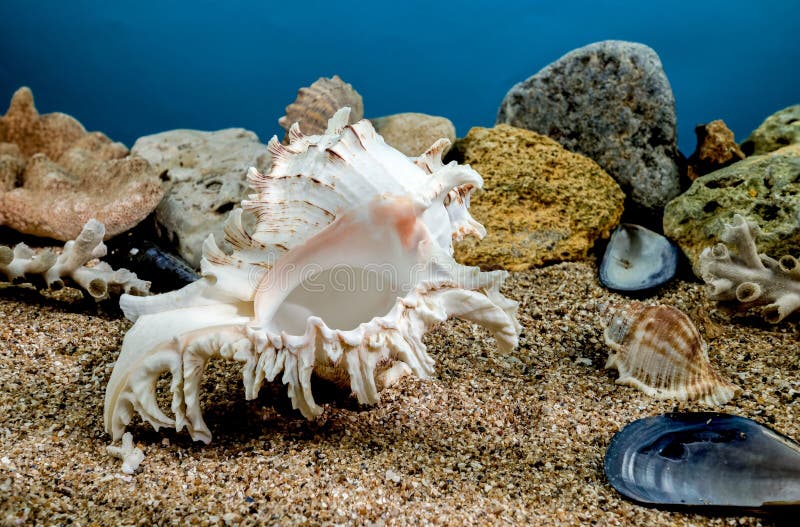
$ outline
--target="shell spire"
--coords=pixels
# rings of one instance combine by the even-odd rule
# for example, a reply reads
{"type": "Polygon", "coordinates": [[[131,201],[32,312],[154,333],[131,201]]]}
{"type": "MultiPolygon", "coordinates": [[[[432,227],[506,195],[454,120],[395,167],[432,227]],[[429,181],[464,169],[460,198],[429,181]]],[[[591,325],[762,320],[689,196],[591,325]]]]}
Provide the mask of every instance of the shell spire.
{"type": "Polygon", "coordinates": [[[345,124],[356,122],[364,118],[363,100],[361,96],[350,84],[346,83],[335,74],[332,78],[320,78],[310,86],[301,88],[295,101],[286,107],[286,114],[278,120],[280,126],[287,130],[287,140],[291,139],[291,126],[297,124],[299,129],[306,135],[331,134],[330,121],[341,108],[347,107],[352,109],[351,113],[347,115],[345,124]]]}

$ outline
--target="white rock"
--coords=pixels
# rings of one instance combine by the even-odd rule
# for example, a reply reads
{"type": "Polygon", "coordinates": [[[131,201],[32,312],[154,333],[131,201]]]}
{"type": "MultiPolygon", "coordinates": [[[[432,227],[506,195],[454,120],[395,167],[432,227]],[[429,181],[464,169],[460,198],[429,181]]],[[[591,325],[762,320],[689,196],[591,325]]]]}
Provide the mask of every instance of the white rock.
{"type": "Polygon", "coordinates": [[[203,242],[208,233],[213,233],[218,244],[224,245],[223,224],[230,210],[239,205],[249,192],[246,177],[248,169],[253,166],[262,172],[268,168],[270,158],[266,145],[262,144],[255,133],[241,128],[232,128],[211,132],[192,130],[173,130],[139,138],[132,148],[132,153],[148,160],[162,175],[166,192],[156,211],[156,219],[160,227],[165,230],[167,237],[172,240],[180,255],[195,267],[199,266],[203,242]]]}

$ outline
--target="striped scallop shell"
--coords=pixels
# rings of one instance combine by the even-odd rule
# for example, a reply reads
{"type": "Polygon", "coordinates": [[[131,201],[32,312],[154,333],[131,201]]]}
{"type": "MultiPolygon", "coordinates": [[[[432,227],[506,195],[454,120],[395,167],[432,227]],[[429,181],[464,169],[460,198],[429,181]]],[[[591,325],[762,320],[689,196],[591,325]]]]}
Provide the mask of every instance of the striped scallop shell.
{"type": "Polygon", "coordinates": [[[362,97],[349,83],[345,83],[339,76],[335,75],[331,78],[321,78],[314,82],[311,86],[300,88],[297,98],[293,103],[286,107],[286,114],[279,119],[279,123],[287,132],[287,136],[284,142],[288,141],[288,133],[291,125],[299,122],[300,130],[304,135],[317,135],[324,134],[328,126],[328,122],[340,108],[345,107],[351,108],[348,124],[353,124],[363,119],[364,110],[362,97]]]}
{"type": "Polygon", "coordinates": [[[606,309],[603,317],[605,329],[604,334],[605,342],[612,349],[605,368],[615,367],[619,372],[617,383],[635,387],[654,397],[661,399],[673,398],[684,401],[698,401],[708,405],[723,405],[740,392],[739,388],[723,379],[713,370],[708,357],[706,344],[690,319],[678,309],[666,305],[648,306],[638,302],[623,305],[606,309]]]}

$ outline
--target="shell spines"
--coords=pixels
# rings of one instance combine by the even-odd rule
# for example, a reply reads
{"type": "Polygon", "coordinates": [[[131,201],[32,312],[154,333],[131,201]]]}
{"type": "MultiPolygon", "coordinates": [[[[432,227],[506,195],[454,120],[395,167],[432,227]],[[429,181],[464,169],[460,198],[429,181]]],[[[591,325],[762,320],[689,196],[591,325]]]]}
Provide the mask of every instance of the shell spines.
{"type": "Polygon", "coordinates": [[[246,398],[255,398],[263,382],[281,377],[294,407],[310,420],[323,412],[311,393],[312,373],[350,389],[361,404],[376,404],[380,390],[408,372],[424,378],[432,376],[434,361],[427,352],[422,336],[434,325],[454,316],[480,323],[494,335],[501,350],[515,347],[521,327],[516,319],[517,304],[498,292],[508,273],[485,273],[459,265],[452,258],[452,230],[480,229],[467,210],[469,192],[483,181],[470,167],[441,163],[442,141],[431,147],[424,169],[384,142],[367,120],[348,125],[349,108],[342,108],[330,120],[324,135],[307,135],[297,126],[290,126],[287,146],[271,139],[272,165],[266,174],[251,168],[247,179],[256,192],[231,212],[225,227],[225,240],[234,247],[230,255],[218,247],[212,235],[207,238],[201,263],[204,278],[177,291],[138,302],[124,298],[120,305],[135,323],[127,335],[107,388],[105,410],[106,429],[118,440],[135,410],[155,426],[186,427],[194,439],[208,441],[212,438],[199,410],[201,377],[207,361],[216,356],[241,363],[246,398]],[[361,277],[365,269],[390,267],[396,273],[389,289],[368,283],[363,289],[339,291],[328,273],[342,267],[361,277]],[[159,408],[154,393],[157,377],[166,371],[172,375],[172,418],[159,408]],[[246,231],[242,219],[245,212],[255,213],[255,229],[246,231]],[[454,196],[446,206],[445,197],[455,190],[454,196]]]}

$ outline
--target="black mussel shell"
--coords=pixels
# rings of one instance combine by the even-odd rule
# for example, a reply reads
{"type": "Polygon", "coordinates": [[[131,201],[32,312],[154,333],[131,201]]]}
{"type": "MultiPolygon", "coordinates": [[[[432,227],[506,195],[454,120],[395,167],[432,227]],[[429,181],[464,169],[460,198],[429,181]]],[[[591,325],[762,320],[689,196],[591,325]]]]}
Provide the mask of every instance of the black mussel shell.
{"type": "Polygon", "coordinates": [[[604,467],[606,476],[613,487],[627,498],[643,504],[678,507],[684,506],[765,511],[800,505],[800,445],[787,437],[750,419],[722,413],[703,412],[699,413],[671,413],[637,420],[625,427],[613,437],[606,453],[604,467]]]}
{"type": "Polygon", "coordinates": [[[630,224],[620,224],[612,234],[599,267],[599,279],[604,286],[612,290],[626,292],[642,291],[660,286],[675,276],[678,264],[678,248],[662,235],[638,225],[630,224]]]}
{"type": "Polygon", "coordinates": [[[180,257],[165,250],[153,242],[134,238],[119,237],[108,242],[109,248],[108,261],[118,267],[124,267],[135,273],[140,278],[151,282],[151,292],[157,293],[179,289],[199,279],[199,275],[180,257]]]}

